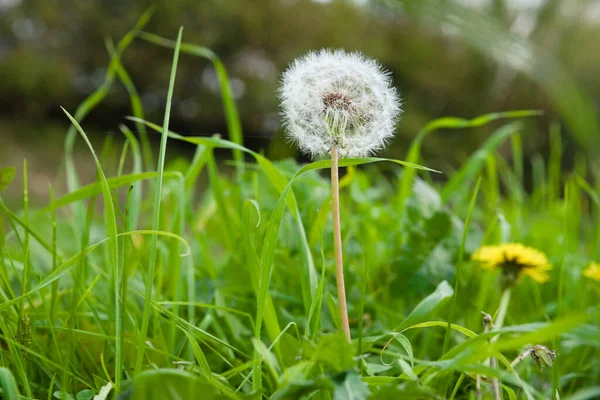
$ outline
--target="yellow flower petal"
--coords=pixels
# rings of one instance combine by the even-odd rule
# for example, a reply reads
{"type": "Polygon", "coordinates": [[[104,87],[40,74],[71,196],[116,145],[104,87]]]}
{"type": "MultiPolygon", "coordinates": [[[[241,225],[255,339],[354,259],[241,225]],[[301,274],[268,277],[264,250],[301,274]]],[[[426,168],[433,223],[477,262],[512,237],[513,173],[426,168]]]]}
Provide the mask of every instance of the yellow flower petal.
{"type": "MultiPolygon", "coordinates": [[[[472,260],[480,262],[483,269],[502,269],[507,274],[520,277],[524,275],[528,276],[537,282],[542,283],[549,280],[549,276],[547,273],[552,267],[549,263],[546,255],[542,252],[518,243],[507,243],[493,246],[483,246],[473,254],[472,260]]],[[[598,277],[600,282],[600,272],[598,272],[598,277]]]]}
{"type": "Polygon", "coordinates": [[[587,269],[584,272],[584,276],[593,280],[600,282],[600,265],[599,263],[591,262],[587,269]]]}

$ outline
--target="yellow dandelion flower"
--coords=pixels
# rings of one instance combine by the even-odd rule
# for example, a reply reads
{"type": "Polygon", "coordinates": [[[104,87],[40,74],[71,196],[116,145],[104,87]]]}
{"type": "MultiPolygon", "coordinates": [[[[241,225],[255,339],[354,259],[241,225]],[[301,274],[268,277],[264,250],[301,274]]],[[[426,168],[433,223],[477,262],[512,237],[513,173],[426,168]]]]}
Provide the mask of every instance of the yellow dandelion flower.
{"type": "Polygon", "coordinates": [[[550,280],[548,272],[552,267],[549,263],[545,254],[537,250],[518,243],[507,243],[493,246],[484,246],[479,249],[473,254],[472,260],[481,262],[481,267],[487,269],[501,269],[504,277],[508,283],[514,283],[523,276],[528,276],[537,282],[542,283],[550,280]]]}
{"type": "Polygon", "coordinates": [[[593,262],[592,261],[586,270],[585,268],[584,275],[585,277],[589,278],[598,282],[600,282],[600,263],[593,262]]]}

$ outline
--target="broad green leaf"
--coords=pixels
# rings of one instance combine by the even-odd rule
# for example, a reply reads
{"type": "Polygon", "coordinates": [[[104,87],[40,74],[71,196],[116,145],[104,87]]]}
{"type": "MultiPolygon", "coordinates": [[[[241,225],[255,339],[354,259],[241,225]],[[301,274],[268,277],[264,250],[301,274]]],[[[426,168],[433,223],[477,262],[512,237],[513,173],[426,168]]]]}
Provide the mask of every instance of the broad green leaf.
{"type": "Polygon", "coordinates": [[[506,385],[502,385],[502,389],[506,392],[509,397],[509,400],[517,400],[517,396],[514,390],[508,386],[506,385]]]}
{"type": "Polygon", "coordinates": [[[354,370],[348,372],[334,378],[333,382],[334,384],[333,400],[364,400],[368,399],[371,393],[366,383],[362,379],[360,375],[354,370]]]}
{"type": "Polygon", "coordinates": [[[60,400],[73,400],[73,398],[69,393],[62,391],[56,391],[53,393],[53,397],[60,400]]]}
{"type": "Polygon", "coordinates": [[[335,332],[337,333],[324,336],[322,336],[313,355],[312,361],[322,363],[338,372],[341,372],[351,368],[354,366],[353,354],[353,348],[346,338],[343,332],[335,332]]]}
{"type": "Polygon", "coordinates": [[[0,367],[0,387],[6,398],[11,400],[15,398],[15,400],[19,398],[19,394],[15,380],[13,376],[10,371],[4,367],[0,367]]]}
{"type": "Polygon", "coordinates": [[[418,377],[414,372],[411,367],[407,362],[402,359],[397,359],[398,362],[402,371],[410,380],[414,381],[418,381],[418,377]]]}
{"type": "Polygon", "coordinates": [[[600,398],[600,386],[590,386],[592,387],[584,388],[579,390],[573,394],[565,398],[564,400],[583,400],[596,399],[600,398]]]}
{"type": "Polygon", "coordinates": [[[95,396],[95,391],[90,389],[86,389],[77,393],[76,398],[76,400],[92,400],[95,396]]]}
{"type": "Polygon", "coordinates": [[[437,287],[435,291],[417,305],[413,310],[394,330],[396,332],[400,332],[409,327],[416,324],[427,316],[441,304],[445,300],[453,295],[453,290],[447,281],[442,281],[437,287]]]}

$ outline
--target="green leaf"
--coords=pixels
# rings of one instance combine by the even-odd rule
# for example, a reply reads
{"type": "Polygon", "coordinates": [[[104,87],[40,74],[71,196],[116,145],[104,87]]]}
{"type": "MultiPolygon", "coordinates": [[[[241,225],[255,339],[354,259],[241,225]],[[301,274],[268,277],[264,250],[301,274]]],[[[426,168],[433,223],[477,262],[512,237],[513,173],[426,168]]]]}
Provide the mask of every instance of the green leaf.
{"type": "Polygon", "coordinates": [[[12,182],[14,178],[16,173],[16,169],[13,167],[3,167],[5,168],[0,168],[0,193],[12,182]]]}
{"type": "Polygon", "coordinates": [[[302,361],[285,370],[285,371],[280,378],[277,389],[274,394],[269,398],[272,400],[282,400],[303,398],[303,396],[315,391],[322,386],[322,384],[311,379],[306,379],[311,370],[314,366],[314,363],[306,361],[302,361]]]}
{"type": "Polygon", "coordinates": [[[402,371],[410,380],[414,381],[418,381],[418,377],[414,372],[411,367],[408,363],[402,359],[398,359],[398,362],[402,371]]]}
{"type": "Polygon", "coordinates": [[[563,400],[581,400],[596,399],[600,398],[600,386],[593,386],[587,388],[581,389],[568,397],[563,400]]]}
{"type": "Polygon", "coordinates": [[[19,398],[19,394],[15,380],[13,376],[10,371],[4,367],[0,367],[0,387],[3,393],[6,397],[6,399],[11,400],[15,399],[15,400],[19,398]]]}
{"type": "Polygon", "coordinates": [[[322,363],[332,368],[337,372],[341,372],[351,368],[354,366],[353,353],[353,348],[343,333],[341,331],[330,335],[322,336],[320,340],[313,356],[313,361],[322,363]]]}
{"type": "Polygon", "coordinates": [[[69,393],[61,391],[56,391],[53,393],[53,397],[57,399],[64,400],[73,400],[73,398],[69,393]]]}
{"type": "Polygon", "coordinates": [[[95,395],[95,391],[94,391],[90,389],[86,389],[81,391],[76,395],[76,400],[89,400],[93,399],[95,395]]]}
{"type": "Polygon", "coordinates": [[[360,375],[354,370],[348,372],[341,375],[342,380],[337,376],[333,381],[334,385],[333,400],[364,400],[368,398],[371,393],[366,383],[362,379],[360,375]]]}
{"type": "Polygon", "coordinates": [[[404,321],[403,321],[393,330],[397,332],[401,332],[422,320],[441,304],[446,299],[453,295],[453,289],[447,281],[442,281],[437,287],[435,291],[417,305],[404,321]]]}
{"type": "Polygon", "coordinates": [[[509,400],[517,400],[517,397],[515,392],[513,389],[506,385],[502,385],[502,389],[508,394],[509,398],[509,400]]]}

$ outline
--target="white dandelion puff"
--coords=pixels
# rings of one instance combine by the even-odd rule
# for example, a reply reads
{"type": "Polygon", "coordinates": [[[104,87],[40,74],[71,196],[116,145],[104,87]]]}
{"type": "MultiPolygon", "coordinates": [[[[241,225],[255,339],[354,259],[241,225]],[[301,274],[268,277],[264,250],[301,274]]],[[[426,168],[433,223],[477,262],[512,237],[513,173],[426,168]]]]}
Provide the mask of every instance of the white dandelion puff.
{"type": "Polygon", "coordinates": [[[392,85],[390,75],[376,61],[356,52],[349,53],[342,50],[329,50],[323,49],[317,52],[311,52],[295,60],[288,69],[284,72],[279,90],[284,125],[287,129],[288,138],[299,145],[301,150],[315,158],[328,154],[334,144],[340,151],[340,155],[350,157],[363,157],[383,149],[394,134],[395,125],[401,112],[399,95],[392,85]]]}

